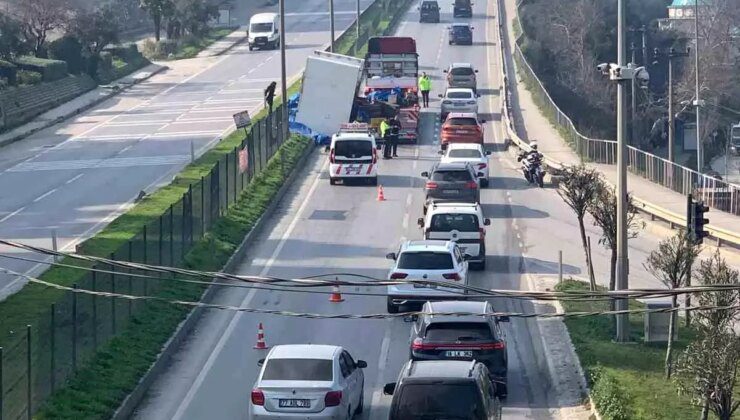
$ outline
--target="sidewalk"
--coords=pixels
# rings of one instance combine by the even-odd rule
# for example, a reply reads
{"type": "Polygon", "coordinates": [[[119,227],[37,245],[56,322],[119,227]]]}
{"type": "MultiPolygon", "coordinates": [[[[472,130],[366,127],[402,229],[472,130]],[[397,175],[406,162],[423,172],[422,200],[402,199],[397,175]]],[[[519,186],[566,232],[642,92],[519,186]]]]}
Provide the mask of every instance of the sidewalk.
{"type": "MultiPolygon", "coordinates": [[[[516,86],[512,86],[511,99],[513,116],[519,136],[526,141],[537,140],[539,151],[549,158],[565,164],[579,164],[580,160],[576,153],[572,150],[536,105],[531,94],[517,74],[510,79],[516,81],[516,86]]],[[[686,197],[667,188],[663,187],[637,175],[628,172],[628,189],[638,200],[646,203],[652,207],[657,207],[667,212],[672,216],[685,219],[686,209],[686,197]]],[[[510,69],[516,69],[511,53],[514,49],[513,24],[517,12],[515,0],[504,0],[506,17],[507,31],[506,49],[505,56],[510,69]]],[[[712,210],[707,216],[710,220],[709,226],[729,232],[737,234],[740,226],[740,218],[731,214],[717,210],[712,210]]],[[[617,183],[617,174],[616,165],[592,164],[587,162],[587,166],[595,168],[602,173],[607,181],[613,185],[617,183]]]]}
{"type": "Polygon", "coordinates": [[[243,26],[238,28],[228,35],[212,44],[199,53],[196,58],[219,56],[229,51],[244,42],[248,38],[246,33],[247,27],[243,26]]]}

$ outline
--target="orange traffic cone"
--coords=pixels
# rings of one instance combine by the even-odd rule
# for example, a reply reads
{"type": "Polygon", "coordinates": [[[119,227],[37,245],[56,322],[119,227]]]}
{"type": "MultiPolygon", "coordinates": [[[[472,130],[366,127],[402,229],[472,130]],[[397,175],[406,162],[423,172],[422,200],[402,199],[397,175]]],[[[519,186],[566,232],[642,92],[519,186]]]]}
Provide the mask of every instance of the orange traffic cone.
{"type": "Polygon", "coordinates": [[[340,289],[338,285],[334,285],[332,291],[329,301],[335,303],[343,302],[344,300],[341,294],[340,289]]]}
{"type": "Polygon", "coordinates": [[[384,193],[382,185],[380,185],[379,184],[378,189],[377,201],[385,201],[384,193]]]}
{"type": "Polygon", "coordinates": [[[260,322],[258,325],[257,341],[256,345],[252,348],[261,350],[265,349],[268,349],[268,346],[266,344],[264,337],[264,333],[263,324],[260,322]]]}

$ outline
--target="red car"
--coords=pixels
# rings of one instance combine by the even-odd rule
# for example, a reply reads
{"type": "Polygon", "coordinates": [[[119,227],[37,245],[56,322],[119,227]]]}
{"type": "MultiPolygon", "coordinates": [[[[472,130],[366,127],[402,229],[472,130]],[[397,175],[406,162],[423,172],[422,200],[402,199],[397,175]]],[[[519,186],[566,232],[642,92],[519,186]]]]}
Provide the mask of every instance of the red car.
{"type": "Polygon", "coordinates": [[[477,143],[482,145],[484,141],[484,135],[483,120],[479,121],[475,113],[449,113],[441,128],[440,139],[441,147],[444,151],[449,143],[477,143]]]}

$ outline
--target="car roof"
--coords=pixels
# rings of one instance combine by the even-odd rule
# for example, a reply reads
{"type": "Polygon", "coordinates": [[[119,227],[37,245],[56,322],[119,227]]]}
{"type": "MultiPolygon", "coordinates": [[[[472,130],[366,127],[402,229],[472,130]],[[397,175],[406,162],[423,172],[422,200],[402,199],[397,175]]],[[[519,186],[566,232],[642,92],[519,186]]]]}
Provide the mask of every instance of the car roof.
{"type": "Polygon", "coordinates": [[[428,209],[428,215],[431,216],[437,214],[461,213],[470,214],[478,214],[479,208],[478,204],[468,203],[442,202],[435,202],[433,200],[428,209]]]}
{"type": "Polygon", "coordinates": [[[447,88],[446,91],[446,93],[453,92],[464,92],[473,94],[473,90],[470,88],[447,88]]]}
{"type": "Polygon", "coordinates": [[[273,347],[269,354],[269,358],[274,359],[321,359],[332,360],[337,352],[342,350],[340,346],[309,344],[290,344],[286,345],[277,345],[273,347]]]}
{"type": "Polygon", "coordinates": [[[457,150],[465,149],[478,150],[482,152],[483,148],[480,144],[476,143],[449,143],[447,147],[448,152],[450,150],[459,149],[457,150]]]}
{"type": "Polygon", "coordinates": [[[472,63],[454,62],[455,63],[451,63],[450,66],[452,68],[473,68],[473,67],[472,63]]]}
{"type": "Polygon", "coordinates": [[[434,323],[451,322],[486,322],[485,316],[488,302],[482,301],[444,301],[442,302],[427,302],[424,309],[425,313],[424,315],[426,319],[434,323]],[[479,315],[469,315],[465,316],[449,315],[434,315],[434,313],[452,313],[454,312],[481,314],[479,315]]]}
{"type": "Polygon", "coordinates": [[[467,162],[440,162],[435,165],[434,171],[441,170],[468,170],[471,165],[467,162]]]}
{"type": "Polygon", "coordinates": [[[411,240],[404,243],[402,247],[402,252],[435,251],[439,251],[448,252],[451,247],[451,242],[443,240],[411,240]]]}
{"type": "Polygon", "coordinates": [[[250,19],[250,23],[266,23],[271,22],[278,17],[278,13],[260,13],[253,15],[250,19]]]}
{"type": "Polygon", "coordinates": [[[333,140],[355,140],[370,141],[374,140],[374,136],[368,133],[359,133],[355,132],[351,133],[344,132],[340,132],[333,135],[333,140]]]}
{"type": "Polygon", "coordinates": [[[477,119],[477,114],[472,112],[450,112],[447,116],[446,121],[447,119],[456,118],[470,118],[477,119]]]}
{"type": "Polygon", "coordinates": [[[452,360],[434,361],[429,360],[427,361],[410,361],[406,371],[406,378],[456,378],[465,379],[471,377],[471,372],[477,363],[475,360],[471,361],[456,361],[452,360]]]}

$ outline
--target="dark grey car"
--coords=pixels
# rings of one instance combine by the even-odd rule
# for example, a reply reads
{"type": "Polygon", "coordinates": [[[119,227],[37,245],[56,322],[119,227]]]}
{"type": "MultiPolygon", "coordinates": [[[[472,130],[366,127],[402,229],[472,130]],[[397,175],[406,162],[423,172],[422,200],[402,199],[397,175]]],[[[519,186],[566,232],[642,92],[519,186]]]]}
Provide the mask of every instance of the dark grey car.
{"type": "Polygon", "coordinates": [[[478,181],[479,176],[468,162],[455,162],[453,163],[437,163],[427,172],[420,173],[426,180],[424,188],[425,195],[424,214],[426,214],[427,208],[432,201],[447,202],[457,202],[478,203],[480,199],[480,187],[478,181]]]}

